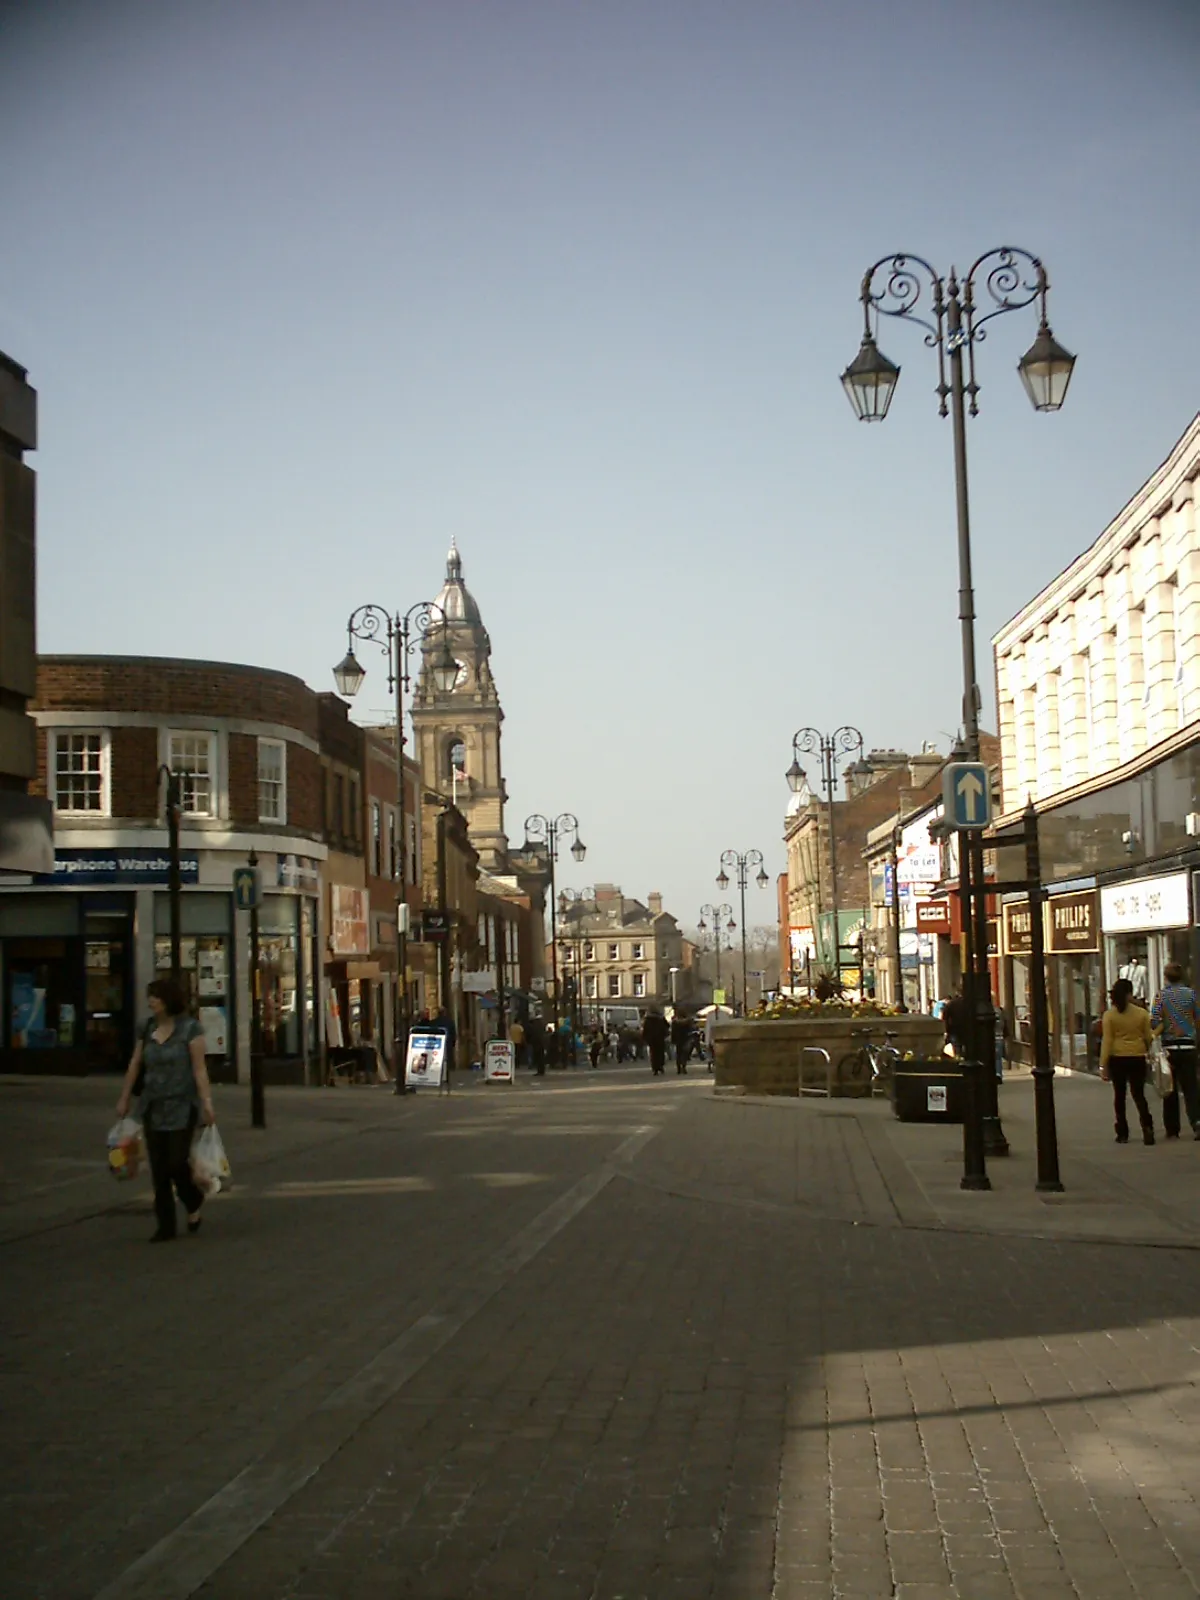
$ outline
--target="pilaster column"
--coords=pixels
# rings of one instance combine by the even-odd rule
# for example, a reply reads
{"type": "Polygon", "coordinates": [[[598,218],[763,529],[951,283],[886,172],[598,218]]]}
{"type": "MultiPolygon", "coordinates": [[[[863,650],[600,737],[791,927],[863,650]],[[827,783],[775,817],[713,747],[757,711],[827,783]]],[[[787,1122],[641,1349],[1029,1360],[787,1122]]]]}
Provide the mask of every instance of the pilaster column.
{"type": "Polygon", "coordinates": [[[1146,743],[1151,745],[1175,732],[1178,725],[1177,699],[1175,681],[1176,648],[1175,635],[1175,589],[1173,584],[1159,581],[1147,589],[1143,625],[1143,663],[1148,704],[1145,710],[1146,743]]]}
{"type": "Polygon", "coordinates": [[[1090,642],[1091,696],[1090,774],[1098,774],[1118,764],[1119,745],[1115,631],[1106,625],[1090,642]]]}
{"type": "Polygon", "coordinates": [[[1142,639],[1142,612],[1134,608],[1130,585],[1129,563],[1127,554],[1120,568],[1114,567],[1110,606],[1116,629],[1116,655],[1118,760],[1121,765],[1139,755],[1146,748],[1146,724],[1143,700],[1145,684],[1142,639]]]}
{"type": "Polygon", "coordinates": [[[1037,786],[1039,796],[1043,798],[1063,788],[1060,737],[1059,676],[1057,672],[1045,672],[1038,680],[1035,701],[1036,756],[1037,786]]]}

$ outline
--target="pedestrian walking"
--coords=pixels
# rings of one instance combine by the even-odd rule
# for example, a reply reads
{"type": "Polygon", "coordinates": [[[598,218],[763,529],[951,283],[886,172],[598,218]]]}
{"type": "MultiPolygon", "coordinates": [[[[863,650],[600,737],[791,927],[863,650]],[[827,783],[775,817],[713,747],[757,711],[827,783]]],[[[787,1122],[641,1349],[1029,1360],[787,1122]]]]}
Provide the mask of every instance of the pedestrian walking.
{"type": "Polygon", "coordinates": [[[605,1043],[605,1036],[600,1028],[595,1028],[592,1032],[589,1043],[589,1052],[590,1063],[593,1070],[597,1069],[601,1053],[605,1043]]]}
{"type": "Polygon", "coordinates": [[[705,1051],[708,1063],[708,1072],[713,1073],[715,1060],[715,1028],[718,1010],[714,1004],[706,1015],[704,1029],[704,1037],[705,1051]]]}
{"type": "Polygon", "coordinates": [[[671,1038],[675,1053],[677,1075],[685,1075],[687,1071],[687,1062],[690,1054],[692,1039],[692,1022],[677,1011],[671,1023],[671,1038]]]}
{"type": "Polygon", "coordinates": [[[1104,1012],[1101,1052],[1101,1077],[1113,1084],[1116,1143],[1128,1143],[1129,1131],[1126,1110],[1126,1094],[1131,1094],[1138,1112],[1145,1145],[1153,1145],[1155,1141],[1153,1120],[1146,1101],[1147,1054],[1153,1039],[1150,1015],[1144,1008],[1133,1003],[1133,984],[1122,977],[1112,986],[1110,1007],[1104,1012]]]}
{"type": "Polygon", "coordinates": [[[652,1075],[662,1075],[665,1070],[665,1061],[666,1047],[669,1031],[666,1019],[660,1012],[652,1009],[645,1015],[642,1025],[642,1035],[648,1049],[652,1068],[652,1075]]]}
{"type": "Polygon", "coordinates": [[[188,1015],[182,986],[171,977],[151,981],[147,993],[151,1015],[134,1049],[117,1104],[118,1116],[127,1116],[134,1093],[140,1092],[140,1109],[153,1182],[157,1227],[149,1242],[166,1242],[177,1237],[176,1193],[186,1209],[188,1233],[195,1233],[200,1227],[204,1196],[191,1175],[190,1158],[193,1134],[199,1119],[210,1125],[216,1122],[206,1064],[204,1034],[197,1020],[188,1015]]]}
{"type": "Polygon", "coordinates": [[[946,1003],[943,1009],[942,1018],[946,1040],[957,1059],[966,1057],[970,1020],[966,1001],[961,983],[954,994],[946,1003]]]}
{"type": "Polygon", "coordinates": [[[1156,998],[1151,1013],[1151,1023],[1160,1040],[1171,1072],[1172,1089],[1163,1099],[1163,1120],[1165,1136],[1170,1139],[1179,1137],[1181,1128],[1180,1099],[1182,1095],[1194,1138],[1200,1141],[1200,1089],[1197,1082],[1197,1042],[1200,1009],[1194,989],[1186,984],[1184,970],[1180,963],[1167,963],[1164,972],[1165,984],[1156,998]]]}
{"type": "Polygon", "coordinates": [[[515,1018],[509,1028],[509,1037],[513,1045],[516,1064],[522,1066],[526,1064],[525,1048],[526,1038],[526,1031],[520,1019],[515,1018]]]}
{"type": "Polygon", "coordinates": [[[528,1032],[533,1067],[536,1074],[541,1076],[546,1074],[546,1033],[544,1021],[539,1017],[529,1019],[528,1032]]]}

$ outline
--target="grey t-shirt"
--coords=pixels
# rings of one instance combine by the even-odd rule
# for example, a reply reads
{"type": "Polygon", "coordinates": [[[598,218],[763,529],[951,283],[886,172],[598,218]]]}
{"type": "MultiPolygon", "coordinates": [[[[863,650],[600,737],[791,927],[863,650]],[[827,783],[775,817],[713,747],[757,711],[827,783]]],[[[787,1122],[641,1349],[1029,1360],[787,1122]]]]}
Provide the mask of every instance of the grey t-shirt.
{"type": "Polygon", "coordinates": [[[194,1017],[175,1017],[173,1031],[165,1042],[155,1041],[152,1031],[154,1024],[148,1024],[143,1038],[143,1060],[145,1068],[145,1081],[141,1098],[141,1115],[155,1130],[168,1131],[185,1128],[200,1104],[189,1052],[189,1042],[203,1032],[194,1017]]]}

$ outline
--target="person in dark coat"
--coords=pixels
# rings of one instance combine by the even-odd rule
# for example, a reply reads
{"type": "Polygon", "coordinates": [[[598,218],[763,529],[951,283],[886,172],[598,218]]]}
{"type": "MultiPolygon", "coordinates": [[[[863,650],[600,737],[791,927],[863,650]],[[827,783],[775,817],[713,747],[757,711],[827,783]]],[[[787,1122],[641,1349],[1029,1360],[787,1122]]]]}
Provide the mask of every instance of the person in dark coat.
{"type": "Polygon", "coordinates": [[[693,1026],[690,1020],[677,1011],[671,1024],[670,1034],[675,1053],[677,1075],[687,1074],[687,1062],[692,1049],[693,1026]]]}
{"type": "Polygon", "coordinates": [[[649,1052],[653,1075],[662,1075],[665,1070],[665,1057],[669,1028],[665,1017],[659,1012],[651,1010],[644,1018],[642,1025],[642,1035],[649,1052]]]}
{"type": "Polygon", "coordinates": [[[952,1046],[957,1057],[964,1058],[968,1049],[969,1017],[967,1003],[960,985],[943,1010],[942,1018],[947,1042],[952,1046]]]}
{"type": "Polygon", "coordinates": [[[544,1021],[539,1017],[530,1017],[527,1030],[529,1046],[534,1070],[537,1075],[546,1075],[546,1042],[544,1021]]]}

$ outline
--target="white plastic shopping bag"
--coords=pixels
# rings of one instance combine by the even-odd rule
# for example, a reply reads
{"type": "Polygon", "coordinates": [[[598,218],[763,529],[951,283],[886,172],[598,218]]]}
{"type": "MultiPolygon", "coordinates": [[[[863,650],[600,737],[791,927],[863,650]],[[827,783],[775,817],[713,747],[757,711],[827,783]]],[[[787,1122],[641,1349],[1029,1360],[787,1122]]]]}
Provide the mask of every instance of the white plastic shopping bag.
{"type": "Polygon", "coordinates": [[[193,1141],[190,1160],[193,1179],[201,1190],[210,1197],[231,1186],[231,1168],[219,1133],[215,1125],[206,1125],[197,1132],[193,1141]]]}
{"type": "Polygon", "coordinates": [[[109,1170],[117,1180],[126,1181],[136,1177],[145,1161],[145,1150],[142,1125],[136,1119],[127,1116],[120,1119],[110,1130],[107,1137],[109,1170]]]}

